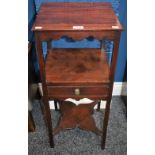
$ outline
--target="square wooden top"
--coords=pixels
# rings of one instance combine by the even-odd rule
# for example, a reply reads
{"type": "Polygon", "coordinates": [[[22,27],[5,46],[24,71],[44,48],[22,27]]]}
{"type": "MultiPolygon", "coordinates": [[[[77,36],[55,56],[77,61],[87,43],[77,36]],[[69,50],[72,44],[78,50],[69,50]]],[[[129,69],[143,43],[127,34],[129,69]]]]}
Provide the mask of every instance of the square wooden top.
{"type": "Polygon", "coordinates": [[[111,3],[105,3],[97,2],[99,3],[93,2],[89,3],[85,2],[86,3],[77,2],[79,3],[71,2],[48,2],[42,4],[39,11],[32,29],[34,31],[65,30],[70,30],[74,31],[81,30],[79,31],[90,30],[122,30],[122,27],[119,21],[112,8],[111,3]]]}

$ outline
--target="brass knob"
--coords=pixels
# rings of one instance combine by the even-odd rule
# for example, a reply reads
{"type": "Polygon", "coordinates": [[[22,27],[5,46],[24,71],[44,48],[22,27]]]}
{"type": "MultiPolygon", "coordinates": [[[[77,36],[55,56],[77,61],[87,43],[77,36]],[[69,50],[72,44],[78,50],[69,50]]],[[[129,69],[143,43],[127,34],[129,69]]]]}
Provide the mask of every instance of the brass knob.
{"type": "Polygon", "coordinates": [[[74,90],[75,94],[76,95],[80,95],[80,90],[81,89],[77,88],[74,90]]]}

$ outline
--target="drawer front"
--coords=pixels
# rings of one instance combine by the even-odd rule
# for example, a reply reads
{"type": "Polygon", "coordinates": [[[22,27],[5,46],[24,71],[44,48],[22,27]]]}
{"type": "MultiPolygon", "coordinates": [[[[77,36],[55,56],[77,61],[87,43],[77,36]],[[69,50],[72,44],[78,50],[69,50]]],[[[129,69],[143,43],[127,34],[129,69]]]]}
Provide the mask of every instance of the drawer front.
{"type": "Polygon", "coordinates": [[[60,97],[65,98],[69,98],[71,97],[76,98],[89,97],[87,98],[91,97],[90,98],[104,97],[108,96],[109,86],[107,85],[103,86],[90,86],[86,87],[76,86],[73,87],[69,86],[49,86],[48,89],[48,96],[51,98],[62,98],[60,97]]]}

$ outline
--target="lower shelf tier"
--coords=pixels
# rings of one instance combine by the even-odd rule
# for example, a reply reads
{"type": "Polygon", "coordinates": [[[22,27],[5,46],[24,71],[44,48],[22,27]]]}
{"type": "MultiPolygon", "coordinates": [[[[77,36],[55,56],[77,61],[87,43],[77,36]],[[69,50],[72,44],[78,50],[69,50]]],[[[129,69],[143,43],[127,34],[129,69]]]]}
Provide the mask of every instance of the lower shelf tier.
{"type": "Polygon", "coordinates": [[[102,132],[96,126],[94,118],[92,117],[93,113],[93,110],[94,106],[99,102],[93,102],[89,104],[81,104],[77,106],[73,103],[69,101],[60,101],[58,102],[60,107],[61,118],[60,118],[56,128],[54,129],[53,133],[54,135],[59,133],[61,131],[65,129],[70,129],[77,128],[77,127],[83,130],[91,131],[97,134],[97,135],[101,135],[102,132]]]}

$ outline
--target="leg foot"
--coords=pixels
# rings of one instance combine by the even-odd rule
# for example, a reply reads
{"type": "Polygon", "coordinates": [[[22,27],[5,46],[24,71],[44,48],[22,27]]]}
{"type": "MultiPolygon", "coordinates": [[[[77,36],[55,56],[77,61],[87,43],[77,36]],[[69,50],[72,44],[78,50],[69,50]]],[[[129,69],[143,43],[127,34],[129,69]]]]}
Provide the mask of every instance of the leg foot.
{"type": "Polygon", "coordinates": [[[43,98],[44,115],[45,121],[48,131],[50,145],[53,149],[54,146],[53,136],[52,123],[51,116],[48,100],[44,97],[43,98]]]}
{"type": "Polygon", "coordinates": [[[104,115],[103,126],[103,132],[102,137],[101,148],[104,149],[105,149],[106,139],[107,130],[109,117],[110,109],[110,105],[111,99],[107,99],[109,100],[107,101],[104,115]]]}

